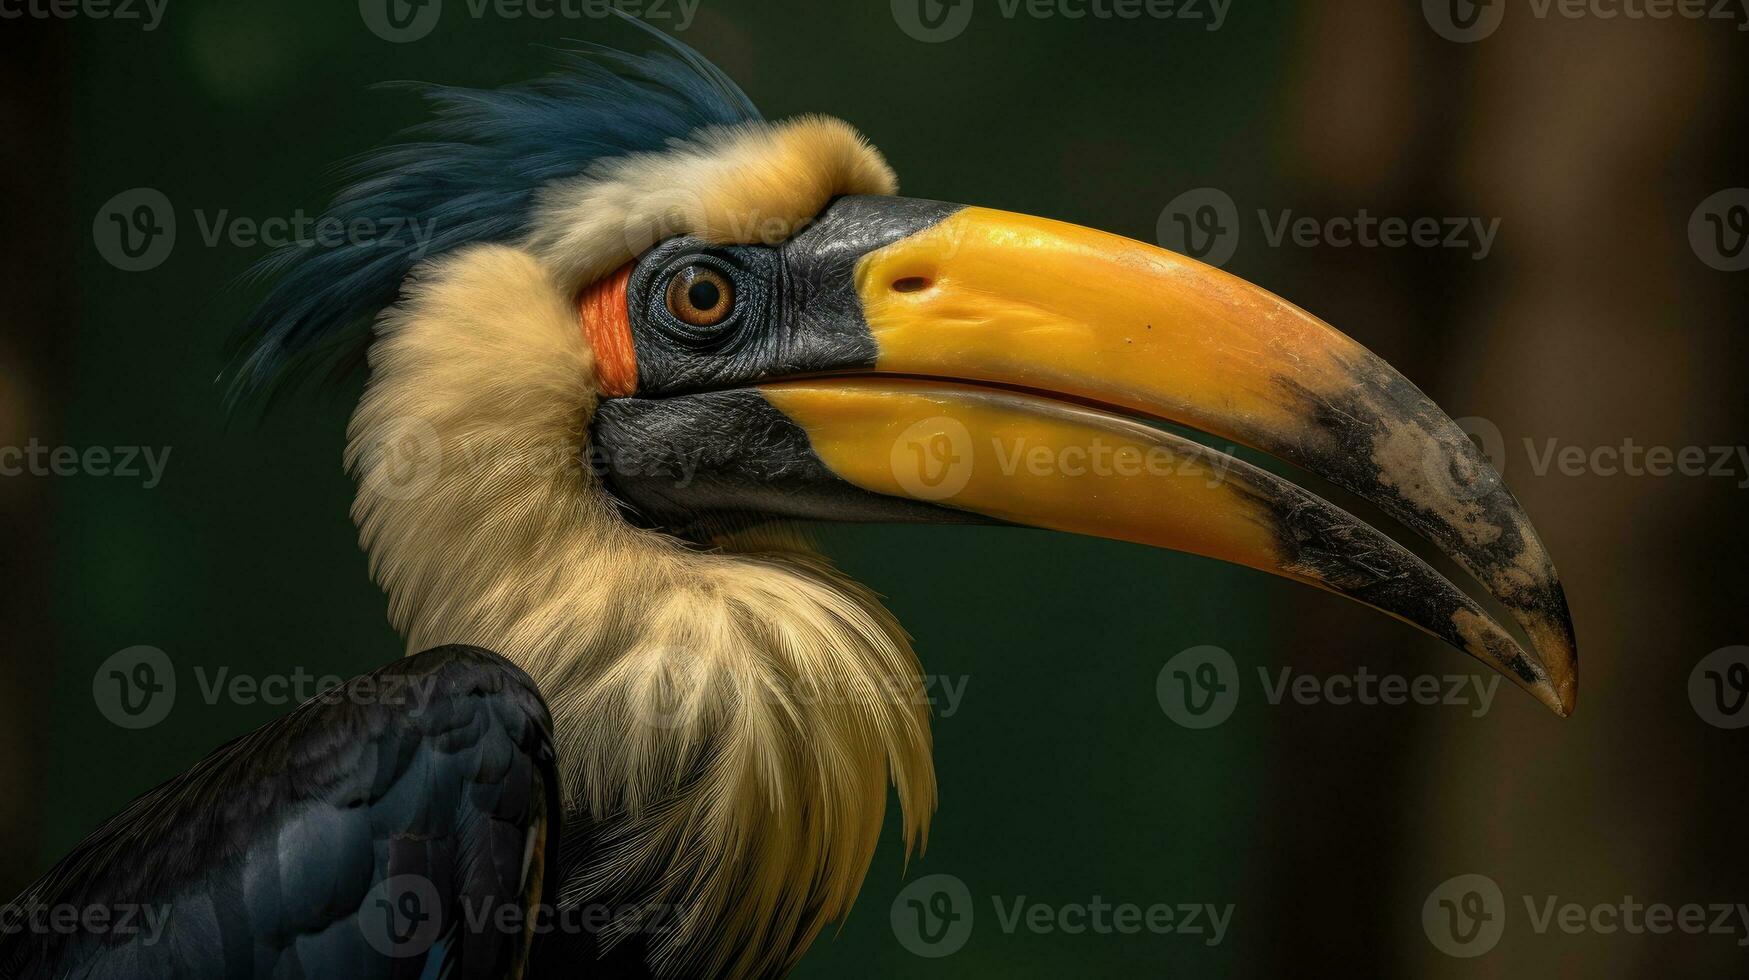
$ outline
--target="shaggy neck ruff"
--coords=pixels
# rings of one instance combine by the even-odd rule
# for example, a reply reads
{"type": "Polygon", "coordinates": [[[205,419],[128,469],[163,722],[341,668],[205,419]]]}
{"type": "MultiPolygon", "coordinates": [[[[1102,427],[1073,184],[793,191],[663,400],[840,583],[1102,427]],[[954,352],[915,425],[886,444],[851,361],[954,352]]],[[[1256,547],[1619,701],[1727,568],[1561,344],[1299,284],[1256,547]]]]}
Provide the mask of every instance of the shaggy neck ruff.
{"type": "Polygon", "coordinates": [[[616,201],[618,227],[646,227],[646,218],[721,242],[774,218],[804,222],[835,193],[891,191],[886,165],[843,123],[806,122],[714,134],[659,158],[622,160],[552,194],[538,230],[523,247],[477,246],[450,254],[410,279],[402,302],[382,315],[369,359],[372,378],[349,431],[348,465],[360,482],[353,515],[410,653],[445,643],[471,643],[501,652],[532,674],[552,707],[568,810],[599,825],[594,852],[568,871],[557,903],[607,902],[657,908],[668,927],[649,937],[655,962],[668,975],[759,976],[794,963],[823,925],[848,913],[877,843],[889,778],[899,793],[907,848],[922,845],[936,800],[926,705],[919,669],[903,631],[872,595],[799,546],[752,551],[706,550],[626,523],[583,459],[597,393],[593,363],[572,303],[578,288],[631,256],[639,236],[614,238],[592,215],[616,201]],[[788,194],[766,177],[774,164],[804,173],[788,194]],[[588,220],[591,238],[566,231],[588,220]]]}

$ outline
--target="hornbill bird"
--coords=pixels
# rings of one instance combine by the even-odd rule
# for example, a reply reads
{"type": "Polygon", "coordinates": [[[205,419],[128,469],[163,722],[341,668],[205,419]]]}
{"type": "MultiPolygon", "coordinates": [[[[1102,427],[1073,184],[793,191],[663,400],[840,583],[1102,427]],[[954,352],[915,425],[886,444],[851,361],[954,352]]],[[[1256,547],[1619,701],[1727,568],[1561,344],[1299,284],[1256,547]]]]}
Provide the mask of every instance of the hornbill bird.
{"type": "Polygon", "coordinates": [[[1395,369],[1305,311],[1233,276],[1143,243],[1051,220],[899,196],[885,160],[847,123],[821,116],[766,122],[734,84],[689,48],[669,42],[646,56],[584,47],[548,79],[489,92],[433,87],[434,121],[360,163],[328,213],[349,227],[425,222],[431,241],[370,240],[277,253],[237,374],[249,396],[313,366],[368,362],[366,389],[350,425],[347,464],[360,483],[352,514],[411,656],[306,703],[133,802],[9,906],[0,974],[30,977],[761,977],[782,975],[853,903],[877,842],[889,781],[897,790],[908,849],[923,843],[936,798],[926,701],[908,638],[880,603],[785,529],[803,521],[1001,523],[1121,539],[1240,563],[1349,597],[1431,633],[1493,667],[1562,716],[1576,701],[1575,639],[1556,571],[1525,514],[1462,431],[1395,369]],[[1291,482],[1145,422],[1176,423],[1274,455],[1368,500],[1470,573],[1521,627],[1526,645],[1433,568],[1366,523],[1291,482]],[[41,910],[157,908],[157,931],[36,929],[41,910]]]}

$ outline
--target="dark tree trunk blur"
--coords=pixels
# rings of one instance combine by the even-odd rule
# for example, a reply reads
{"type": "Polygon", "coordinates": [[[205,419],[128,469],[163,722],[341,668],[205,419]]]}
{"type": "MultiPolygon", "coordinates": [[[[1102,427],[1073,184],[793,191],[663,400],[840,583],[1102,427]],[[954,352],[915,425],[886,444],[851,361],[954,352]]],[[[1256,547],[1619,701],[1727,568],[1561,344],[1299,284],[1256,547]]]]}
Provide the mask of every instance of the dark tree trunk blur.
{"type": "MultiPolygon", "coordinates": [[[[0,374],[0,447],[24,446],[32,437],[50,445],[57,441],[72,322],[74,232],[65,221],[70,169],[66,66],[67,33],[62,23],[14,18],[0,33],[0,172],[23,177],[0,182],[0,374]]],[[[6,637],[0,647],[0,901],[9,900],[33,870],[37,857],[42,715],[48,704],[56,649],[50,591],[54,533],[52,518],[53,484],[26,476],[0,477],[0,627],[6,637]]]]}
{"type": "MultiPolygon", "coordinates": [[[[1272,920],[1291,924],[1275,936],[1276,969],[1291,973],[1306,953],[1367,954],[1355,972],[1421,976],[1726,975],[1743,954],[1728,938],[1709,942],[1530,935],[1515,917],[1501,954],[1470,962],[1438,957],[1419,937],[1417,912],[1428,889],[1453,874],[1491,875],[1516,907],[1529,894],[1592,905],[1632,897],[1676,905],[1741,899],[1741,748],[1696,717],[1684,695],[1691,668],[1714,648],[1744,643],[1742,478],[1539,473],[1525,446],[1740,446],[1745,426],[1746,273],[1717,273],[1694,255],[1685,232],[1691,210],[1715,191],[1744,184],[1742,35],[1714,22],[1510,17],[1495,37],[1456,45],[1429,32],[1416,3],[1390,8],[1328,4],[1306,12],[1284,170],[1304,213],[1499,217],[1501,230],[1486,261],[1360,248],[1296,253],[1287,294],[1375,349],[1455,416],[1486,416],[1505,436],[1504,474],[1558,561],[1579,635],[1582,683],[1578,714],[1565,722],[1497,703],[1485,724],[1465,725],[1425,713],[1329,712],[1299,717],[1276,750],[1277,791],[1272,920]],[[1310,907],[1344,914],[1295,915],[1310,907]]],[[[1458,670],[1420,657],[1392,624],[1372,624],[1299,596],[1290,621],[1330,625],[1298,633],[1296,659],[1338,670],[1358,657],[1377,665],[1394,645],[1403,672],[1458,670]]]]}

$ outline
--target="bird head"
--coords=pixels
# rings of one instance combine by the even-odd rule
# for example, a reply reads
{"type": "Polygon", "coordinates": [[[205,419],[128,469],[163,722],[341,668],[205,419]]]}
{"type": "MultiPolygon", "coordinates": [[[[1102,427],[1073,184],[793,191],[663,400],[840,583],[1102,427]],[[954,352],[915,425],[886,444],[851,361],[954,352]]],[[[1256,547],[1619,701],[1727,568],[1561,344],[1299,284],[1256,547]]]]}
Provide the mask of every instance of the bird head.
{"type": "Polygon", "coordinates": [[[899,196],[886,161],[848,124],[822,116],[767,123],[734,85],[687,48],[642,58],[589,50],[544,81],[491,92],[432,89],[437,120],[409,140],[367,158],[329,213],[342,222],[426,221],[431,239],[291,251],[269,261],[277,282],[255,317],[241,383],[258,388],[329,355],[369,361],[369,380],[350,430],[349,464],[361,483],[353,515],[411,649],[464,641],[500,651],[530,669],[553,706],[568,800],[628,842],[598,880],[682,882],[707,907],[688,928],[722,934],[713,962],[752,971],[794,954],[854,897],[879,827],[888,775],[898,788],[909,840],[921,839],[934,798],[926,713],[908,640],[876,600],[804,547],[746,529],[808,521],[1019,524],[1159,546],[1253,567],[1351,598],[1427,631],[1489,665],[1562,715],[1575,703],[1575,645],[1560,582],[1527,516],[1463,431],[1400,373],[1305,310],[1226,273],[1148,244],[1044,218],[899,196]],[[1368,500],[1471,573],[1524,630],[1534,657],[1476,601],[1387,535],[1295,484],[1150,423],[1169,422],[1268,453],[1368,500]]]}

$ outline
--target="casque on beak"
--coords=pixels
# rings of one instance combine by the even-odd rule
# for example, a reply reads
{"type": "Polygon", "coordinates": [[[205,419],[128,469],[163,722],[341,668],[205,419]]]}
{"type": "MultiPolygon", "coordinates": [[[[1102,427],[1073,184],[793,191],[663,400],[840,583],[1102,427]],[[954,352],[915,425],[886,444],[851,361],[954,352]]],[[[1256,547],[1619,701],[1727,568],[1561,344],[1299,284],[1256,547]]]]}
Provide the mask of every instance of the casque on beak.
{"type": "Polygon", "coordinates": [[[1233,276],[1154,246],[1046,219],[899,198],[843,197],[781,247],[712,246],[687,238],[664,243],[607,286],[610,305],[623,299],[631,380],[596,412],[594,439],[609,486],[647,521],[676,528],[710,515],[747,514],[831,520],[994,521],[1070,531],[1181,550],[1249,566],[1345,595],[1413,624],[1497,668],[1562,716],[1573,710],[1577,690],[1575,638],[1556,570],[1522,509],[1460,428],[1388,364],[1307,312],[1233,276]],[[1531,657],[1474,601],[1406,549],[1336,506],[1235,458],[1140,423],[1136,419],[1174,422],[1272,454],[1360,496],[1429,541],[1477,579],[1522,626],[1540,660],[1531,657]],[[732,312],[702,328],[674,304],[676,276],[722,286],[678,300],[732,298],[732,312]]]}

